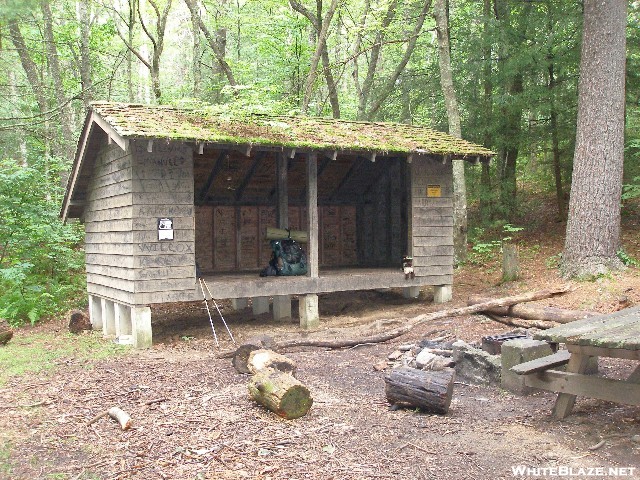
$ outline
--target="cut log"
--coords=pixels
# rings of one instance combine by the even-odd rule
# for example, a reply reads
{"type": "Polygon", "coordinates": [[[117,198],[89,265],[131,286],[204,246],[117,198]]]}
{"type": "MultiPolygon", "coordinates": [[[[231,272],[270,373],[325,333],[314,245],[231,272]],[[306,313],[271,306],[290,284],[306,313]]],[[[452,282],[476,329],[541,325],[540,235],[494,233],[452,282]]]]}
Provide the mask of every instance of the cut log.
{"type": "Polygon", "coordinates": [[[252,373],[255,374],[266,368],[270,368],[289,373],[295,377],[297,367],[294,361],[285,356],[275,352],[272,350],[261,349],[259,350],[255,350],[250,353],[247,365],[247,369],[252,373]]]}
{"type": "Polygon", "coordinates": [[[13,336],[13,331],[9,329],[2,330],[4,329],[0,328],[0,345],[5,345],[10,341],[13,336]]]}
{"type": "Polygon", "coordinates": [[[279,240],[283,239],[290,238],[300,243],[308,243],[308,235],[306,231],[288,230],[270,227],[267,227],[266,232],[266,240],[279,240]]]}
{"type": "Polygon", "coordinates": [[[133,422],[129,414],[117,407],[111,407],[108,411],[100,413],[87,422],[88,426],[107,416],[118,422],[123,430],[127,430],[133,426],[133,422]]]}
{"type": "MultiPolygon", "coordinates": [[[[308,339],[284,341],[275,343],[271,346],[258,348],[270,348],[276,351],[292,348],[309,346],[335,349],[352,347],[363,344],[384,342],[401,336],[409,332],[416,326],[442,318],[473,314],[496,307],[501,307],[548,298],[562,294],[572,290],[569,286],[560,287],[491,300],[485,303],[461,307],[424,314],[408,319],[394,319],[403,321],[404,325],[398,328],[367,337],[349,338],[337,340],[318,340],[308,339]]],[[[217,356],[221,358],[240,357],[246,354],[247,360],[250,353],[240,352],[242,346],[235,350],[222,352],[217,356]]],[[[376,324],[382,320],[376,320],[372,325],[376,324]]],[[[238,366],[235,368],[240,372],[238,366]]],[[[240,373],[251,373],[248,371],[240,373]]]]}
{"type": "Polygon", "coordinates": [[[273,339],[265,334],[261,336],[255,337],[248,340],[239,346],[236,350],[231,352],[232,356],[232,363],[234,367],[239,373],[246,374],[252,373],[248,367],[249,356],[253,351],[263,349],[271,349],[275,343],[273,339]]]}
{"type": "Polygon", "coordinates": [[[72,310],[69,314],[69,319],[68,328],[71,333],[77,334],[83,331],[92,329],[92,326],[90,320],[87,315],[83,312],[79,310],[72,310]]]}
{"type": "MultiPolygon", "coordinates": [[[[599,314],[595,312],[576,310],[569,310],[556,307],[514,304],[509,306],[492,307],[482,311],[498,315],[515,317],[527,320],[535,320],[550,321],[560,323],[567,323],[599,314]]],[[[488,303],[491,299],[479,296],[471,296],[468,300],[468,305],[475,305],[488,303]]]]}
{"type": "Polygon", "coordinates": [[[278,415],[286,419],[295,419],[303,416],[308,412],[313,402],[309,389],[289,373],[283,372],[270,368],[265,368],[254,375],[248,384],[248,389],[251,396],[257,403],[264,406],[278,415]]]}
{"type": "Polygon", "coordinates": [[[123,430],[127,430],[133,426],[133,422],[129,414],[117,407],[113,407],[108,410],[108,415],[119,423],[122,429],[123,430]]]}
{"type": "Polygon", "coordinates": [[[443,414],[448,412],[452,398],[455,373],[455,369],[447,368],[437,371],[427,371],[406,367],[401,367],[392,370],[385,378],[385,392],[388,402],[394,405],[413,408],[419,408],[425,411],[443,414]]]}

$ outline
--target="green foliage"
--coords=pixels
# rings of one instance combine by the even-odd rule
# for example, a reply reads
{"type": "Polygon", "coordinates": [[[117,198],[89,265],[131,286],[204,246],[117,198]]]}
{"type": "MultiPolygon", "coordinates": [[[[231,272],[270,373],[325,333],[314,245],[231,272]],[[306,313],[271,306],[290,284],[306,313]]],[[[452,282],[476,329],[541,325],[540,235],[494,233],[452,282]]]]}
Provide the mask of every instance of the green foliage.
{"type": "Polygon", "coordinates": [[[623,249],[619,249],[616,253],[617,256],[620,260],[625,266],[634,267],[640,267],[640,262],[630,255],[626,253],[623,249]]]}
{"type": "Polygon", "coordinates": [[[502,225],[497,233],[493,230],[488,235],[483,228],[477,228],[472,231],[471,240],[474,244],[471,249],[470,260],[475,263],[483,263],[494,258],[496,254],[500,251],[504,242],[508,242],[514,239],[512,235],[525,229],[522,227],[518,227],[507,223],[502,225]],[[499,238],[495,238],[495,235],[499,235],[499,238]]]}
{"type": "Polygon", "coordinates": [[[621,196],[622,200],[629,200],[635,198],[640,198],[640,176],[638,176],[633,178],[633,183],[623,185],[623,192],[621,196]]]}
{"type": "Polygon", "coordinates": [[[12,376],[21,375],[29,372],[36,373],[47,371],[55,368],[60,365],[60,358],[90,359],[95,360],[125,353],[129,348],[110,342],[105,342],[97,332],[85,335],[76,335],[69,333],[60,334],[44,333],[20,335],[15,336],[6,346],[0,348],[0,387],[12,376]]]}
{"type": "Polygon", "coordinates": [[[7,319],[13,326],[29,322],[34,323],[44,316],[50,315],[66,310],[77,303],[84,286],[81,273],[84,258],[79,246],[82,236],[82,228],[78,225],[63,225],[58,218],[58,210],[60,203],[59,173],[64,165],[49,158],[32,167],[19,165],[13,160],[0,161],[0,266],[0,317],[7,319]]]}

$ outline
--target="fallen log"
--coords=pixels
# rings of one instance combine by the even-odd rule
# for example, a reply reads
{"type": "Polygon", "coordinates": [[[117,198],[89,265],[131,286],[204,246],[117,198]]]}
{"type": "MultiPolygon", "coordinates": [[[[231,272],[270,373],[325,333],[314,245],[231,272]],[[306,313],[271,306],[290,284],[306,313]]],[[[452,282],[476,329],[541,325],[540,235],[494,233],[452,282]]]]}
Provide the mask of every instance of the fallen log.
{"type": "Polygon", "coordinates": [[[486,312],[480,312],[485,316],[495,321],[506,325],[529,329],[529,328],[546,329],[552,328],[561,325],[557,322],[534,320],[524,320],[506,316],[501,316],[486,312]]]}
{"type": "Polygon", "coordinates": [[[426,371],[408,367],[401,367],[392,370],[385,377],[385,392],[387,400],[393,405],[412,408],[419,408],[426,411],[442,414],[447,414],[452,399],[455,371],[452,367],[436,371],[426,371]]]}
{"type": "Polygon", "coordinates": [[[266,368],[270,368],[288,373],[295,377],[297,367],[294,361],[285,356],[273,351],[273,350],[260,349],[252,351],[248,359],[247,368],[252,374],[256,374],[260,371],[266,368]]]}
{"type": "MultiPolygon", "coordinates": [[[[515,317],[527,320],[538,320],[555,322],[563,324],[597,315],[599,313],[587,311],[562,309],[556,307],[514,304],[507,306],[502,306],[489,308],[482,311],[501,316],[515,317]]],[[[479,296],[471,296],[468,300],[468,305],[474,305],[487,303],[490,299],[479,296]]]]}
{"type": "MultiPolygon", "coordinates": [[[[409,332],[414,328],[425,323],[443,318],[474,314],[495,307],[501,307],[548,298],[563,294],[571,290],[571,286],[565,286],[491,300],[485,303],[432,312],[407,319],[403,326],[374,335],[366,337],[348,338],[337,340],[319,340],[307,339],[276,342],[270,348],[276,351],[280,351],[290,348],[310,346],[333,349],[346,348],[369,343],[381,343],[401,336],[409,332]]],[[[226,358],[235,357],[237,350],[218,353],[218,358],[226,358]]],[[[376,320],[375,324],[381,320],[376,320]]]]}
{"type": "Polygon", "coordinates": [[[87,422],[87,426],[91,425],[102,418],[108,416],[117,421],[120,425],[123,430],[127,430],[133,426],[133,422],[129,414],[117,407],[111,407],[108,411],[100,413],[87,422]]]}
{"type": "Polygon", "coordinates": [[[272,368],[266,368],[259,371],[252,377],[247,386],[251,397],[257,402],[283,418],[288,419],[295,419],[303,416],[308,412],[311,407],[313,402],[308,388],[296,379],[289,373],[280,371],[272,368]]]}

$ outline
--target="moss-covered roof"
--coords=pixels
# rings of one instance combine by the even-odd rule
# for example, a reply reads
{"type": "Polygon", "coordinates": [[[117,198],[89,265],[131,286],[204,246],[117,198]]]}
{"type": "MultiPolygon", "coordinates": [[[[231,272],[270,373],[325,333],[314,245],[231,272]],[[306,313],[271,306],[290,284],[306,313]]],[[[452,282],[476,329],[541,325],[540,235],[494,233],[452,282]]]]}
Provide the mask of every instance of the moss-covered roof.
{"type": "Polygon", "coordinates": [[[493,152],[483,147],[432,129],[411,125],[374,122],[357,122],[301,116],[276,116],[253,114],[231,116],[215,113],[206,109],[189,109],[164,106],[98,102],[91,105],[92,109],[111,125],[118,134],[125,138],[151,139],[156,138],[213,143],[280,147],[287,148],[394,153],[417,153],[486,158],[492,156],[493,152]]]}

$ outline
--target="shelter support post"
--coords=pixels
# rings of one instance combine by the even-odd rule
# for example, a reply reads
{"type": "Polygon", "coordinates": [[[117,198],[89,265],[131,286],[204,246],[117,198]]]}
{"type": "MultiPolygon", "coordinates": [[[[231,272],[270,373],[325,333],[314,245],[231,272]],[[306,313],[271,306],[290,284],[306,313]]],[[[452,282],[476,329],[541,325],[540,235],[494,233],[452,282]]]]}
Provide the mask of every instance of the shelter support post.
{"type": "Polygon", "coordinates": [[[231,299],[232,306],[233,310],[234,310],[238,311],[248,307],[248,299],[246,298],[234,298],[236,299],[231,299]]]}
{"type": "Polygon", "coordinates": [[[107,337],[116,337],[115,305],[113,301],[102,298],[101,301],[101,305],[103,325],[103,335],[107,337]]]}
{"type": "Polygon", "coordinates": [[[131,307],[117,303],[114,303],[115,317],[115,333],[118,343],[125,344],[132,344],[132,326],[131,307]]]}
{"type": "Polygon", "coordinates": [[[274,320],[285,320],[291,318],[291,299],[289,295],[278,295],[273,297],[273,314],[274,320]]]}
{"type": "Polygon", "coordinates": [[[103,330],[103,325],[102,308],[101,299],[98,297],[93,295],[89,295],[89,312],[92,329],[97,330],[103,330]]]}
{"type": "Polygon", "coordinates": [[[253,297],[252,300],[252,310],[254,315],[258,315],[269,312],[269,297],[253,297]]]}
{"type": "Polygon", "coordinates": [[[404,287],[402,291],[403,295],[404,298],[408,299],[412,299],[418,298],[418,297],[420,293],[420,287],[418,286],[414,286],[410,287],[404,287]]]}
{"type": "Polygon", "coordinates": [[[448,302],[452,300],[452,285],[435,285],[434,288],[434,303],[439,304],[448,302]]]}
{"type": "Polygon", "coordinates": [[[311,329],[319,327],[319,319],[318,298],[317,294],[307,294],[299,297],[299,308],[300,326],[304,329],[311,329]]]}
{"type": "Polygon", "coordinates": [[[133,307],[130,309],[130,313],[132,329],[132,341],[134,348],[151,348],[152,343],[151,309],[147,306],[142,307],[133,307]]]}

